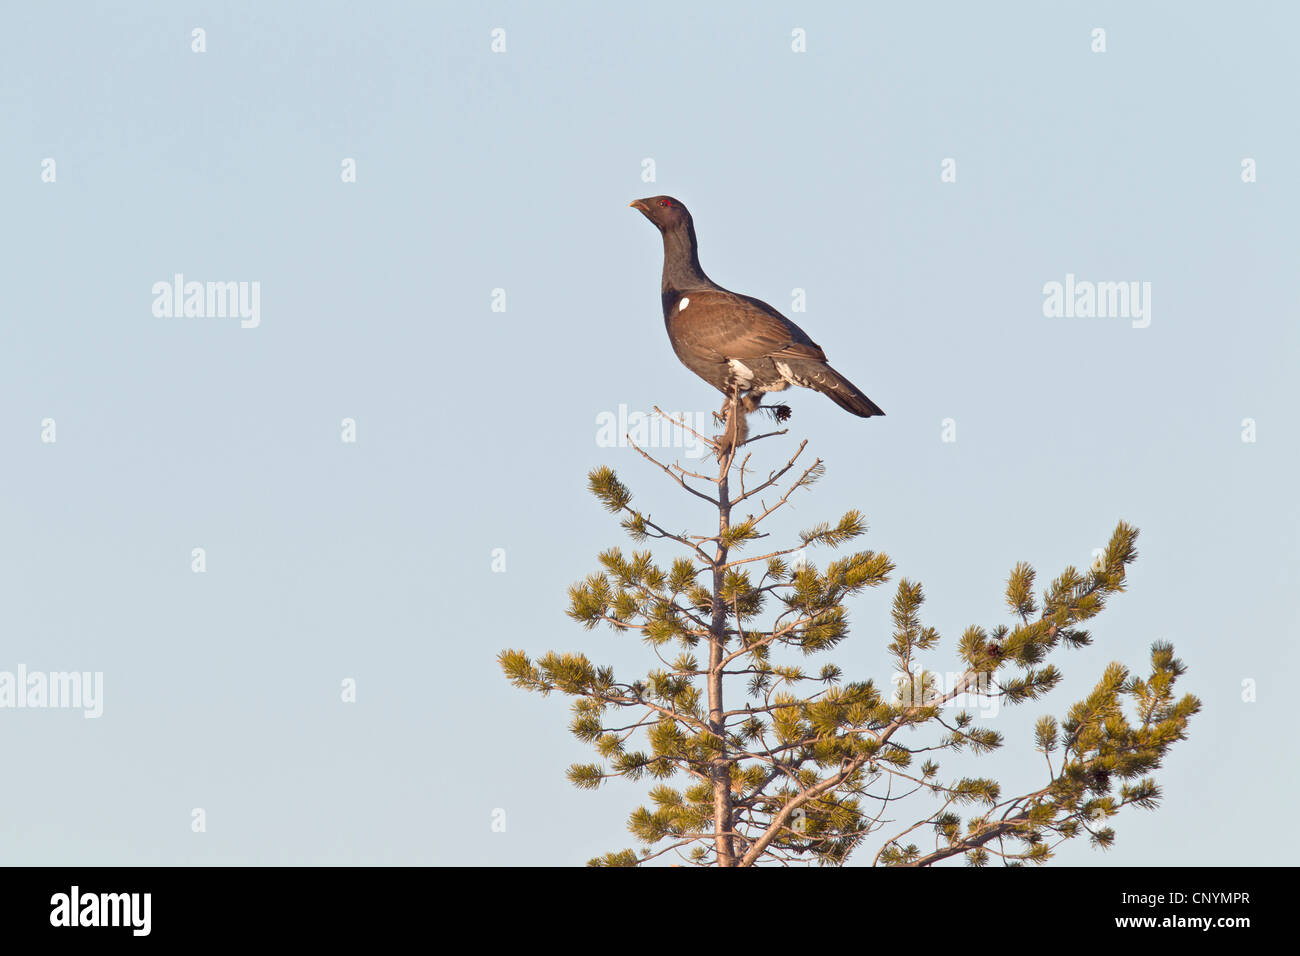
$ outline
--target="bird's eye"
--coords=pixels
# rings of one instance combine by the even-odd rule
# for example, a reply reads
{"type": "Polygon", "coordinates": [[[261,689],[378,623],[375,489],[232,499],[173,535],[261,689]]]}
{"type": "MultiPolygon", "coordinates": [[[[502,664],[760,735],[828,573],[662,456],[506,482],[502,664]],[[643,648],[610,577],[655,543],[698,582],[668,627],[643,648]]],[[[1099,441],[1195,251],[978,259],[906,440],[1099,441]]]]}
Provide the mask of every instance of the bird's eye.
{"type": "Polygon", "coordinates": [[[661,199],[658,204],[662,207],[669,207],[673,204],[669,200],[661,199]]]}

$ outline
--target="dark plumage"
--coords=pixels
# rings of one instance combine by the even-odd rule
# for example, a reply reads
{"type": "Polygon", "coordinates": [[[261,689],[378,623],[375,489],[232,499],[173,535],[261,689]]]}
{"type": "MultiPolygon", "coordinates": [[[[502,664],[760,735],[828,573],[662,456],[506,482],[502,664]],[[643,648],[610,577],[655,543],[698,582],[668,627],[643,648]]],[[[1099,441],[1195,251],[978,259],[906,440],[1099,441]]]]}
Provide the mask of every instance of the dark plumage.
{"type": "Polygon", "coordinates": [[[671,346],[684,365],[727,396],[741,398],[743,411],[754,411],[762,394],[796,385],[822,392],[844,409],[863,418],[885,413],[828,363],[823,352],[804,331],[770,305],[758,299],[728,291],[710,280],[700,267],[696,237],[690,212],[677,200],[665,195],[631,202],[661,231],[664,244],[664,264],[661,288],[664,315],[671,346]]]}

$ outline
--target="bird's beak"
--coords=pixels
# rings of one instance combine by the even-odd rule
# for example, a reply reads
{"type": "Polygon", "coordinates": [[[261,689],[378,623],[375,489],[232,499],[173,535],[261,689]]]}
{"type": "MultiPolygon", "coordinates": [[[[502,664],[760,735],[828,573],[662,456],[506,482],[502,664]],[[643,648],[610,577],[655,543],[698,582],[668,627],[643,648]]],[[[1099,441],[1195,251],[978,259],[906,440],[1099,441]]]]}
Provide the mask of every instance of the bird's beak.
{"type": "Polygon", "coordinates": [[[637,199],[628,204],[630,208],[635,208],[644,213],[648,213],[648,208],[643,200],[637,199]]]}

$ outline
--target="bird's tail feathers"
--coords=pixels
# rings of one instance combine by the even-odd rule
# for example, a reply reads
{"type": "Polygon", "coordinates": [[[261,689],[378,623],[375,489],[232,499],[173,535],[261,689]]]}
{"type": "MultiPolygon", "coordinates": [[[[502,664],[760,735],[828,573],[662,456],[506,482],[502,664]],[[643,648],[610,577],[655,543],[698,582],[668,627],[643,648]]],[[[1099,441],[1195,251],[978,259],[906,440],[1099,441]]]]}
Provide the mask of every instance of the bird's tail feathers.
{"type": "Polygon", "coordinates": [[[821,392],[842,408],[859,417],[882,416],[886,414],[853,384],[829,365],[824,363],[810,363],[802,368],[797,368],[795,362],[788,363],[793,372],[806,382],[806,386],[821,392]]]}

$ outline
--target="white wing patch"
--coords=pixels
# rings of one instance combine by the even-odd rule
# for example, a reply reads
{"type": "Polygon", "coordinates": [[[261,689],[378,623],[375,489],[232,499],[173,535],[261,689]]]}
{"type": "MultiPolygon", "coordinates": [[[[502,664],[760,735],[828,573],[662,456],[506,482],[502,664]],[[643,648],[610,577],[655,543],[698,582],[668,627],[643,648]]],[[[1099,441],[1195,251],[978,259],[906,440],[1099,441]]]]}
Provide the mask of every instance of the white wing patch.
{"type": "Polygon", "coordinates": [[[797,385],[801,384],[796,380],[787,364],[776,360],[774,363],[778,372],[786,382],[797,385]]]}
{"type": "Polygon", "coordinates": [[[728,364],[734,378],[742,387],[748,385],[752,380],[754,374],[752,370],[737,359],[731,359],[728,364]]]}
{"type": "Polygon", "coordinates": [[[679,303],[679,312],[683,310],[688,306],[690,301],[688,297],[683,297],[679,303]]]}

